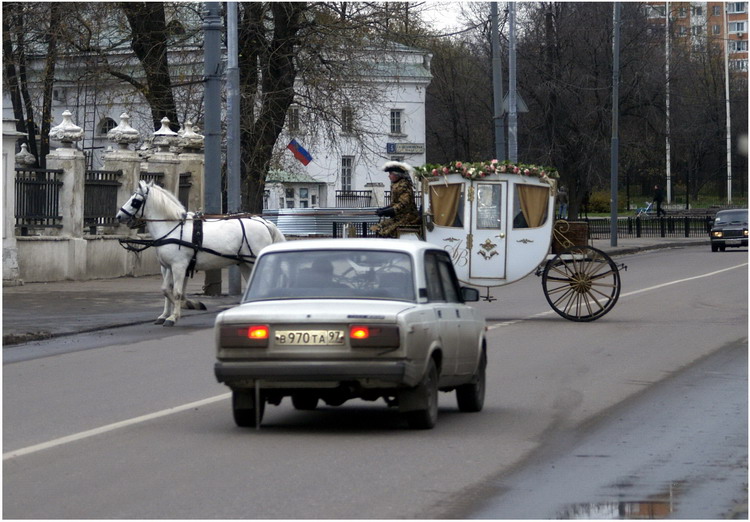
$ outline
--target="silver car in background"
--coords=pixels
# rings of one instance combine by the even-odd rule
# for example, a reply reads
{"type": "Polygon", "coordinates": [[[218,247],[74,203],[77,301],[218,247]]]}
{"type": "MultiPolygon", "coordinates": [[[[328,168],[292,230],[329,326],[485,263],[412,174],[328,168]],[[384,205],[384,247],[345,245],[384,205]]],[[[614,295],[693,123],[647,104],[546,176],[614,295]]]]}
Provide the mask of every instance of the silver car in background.
{"type": "Polygon", "coordinates": [[[271,245],[260,252],[241,304],[218,315],[215,324],[217,355],[214,375],[231,389],[234,420],[241,427],[259,426],[267,403],[278,405],[284,397],[290,396],[294,407],[301,410],[315,409],[320,401],[334,407],[354,398],[374,401],[381,398],[404,414],[410,428],[427,429],[435,426],[438,413],[438,391],[455,391],[460,411],[475,412],[482,410],[485,392],[486,342],[484,317],[465,302],[478,300],[478,290],[459,286],[449,254],[439,247],[420,241],[385,239],[332,239],[295,241],[271,245]]]}

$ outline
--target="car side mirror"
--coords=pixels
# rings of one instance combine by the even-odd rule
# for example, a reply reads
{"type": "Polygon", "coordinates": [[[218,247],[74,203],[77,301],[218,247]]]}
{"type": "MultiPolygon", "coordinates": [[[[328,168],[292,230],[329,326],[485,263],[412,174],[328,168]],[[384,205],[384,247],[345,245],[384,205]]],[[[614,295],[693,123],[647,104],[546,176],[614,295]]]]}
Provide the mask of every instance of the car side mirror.
{"type": "Polygon", "coordinates": [[[474,302],[479,301],[479,291],[474,288],[463,286],[462,285],[461,290],[462,299],[466,302],[474,302]]]}

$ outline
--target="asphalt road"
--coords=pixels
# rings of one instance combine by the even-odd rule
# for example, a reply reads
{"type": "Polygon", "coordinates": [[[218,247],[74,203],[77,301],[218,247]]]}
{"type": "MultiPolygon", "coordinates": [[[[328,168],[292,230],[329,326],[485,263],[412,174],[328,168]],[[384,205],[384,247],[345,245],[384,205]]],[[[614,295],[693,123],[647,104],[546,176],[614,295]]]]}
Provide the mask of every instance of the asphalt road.
{"type": "MultiPolygon", "coordinates": [[[[287,402],[268,408],[261,430],[239,430],[232,422],[227,390],[213,380],[213,337],[204,316],[188,318],[177,327],[153,337],[147,327],[112,330],[71,338],[71,350],[60,349],[60,340],[35,343],[36,356],[4,364],[3,516],[7,518],[507,518],[533,518],[540,513],[565,513],[570,506],[601,505],[614,501],[640,502],[663,493],[665,485],[695,484],[705,460],[725,476],[747,476],[747,363],[730,355],[747,351],[747,250],[715,254],[703,247],[651,252],[616,259],[629,265],[622,275],[622,296],[612,312],[598,321],[584,324],[565,321],[549,309],[536,276],[495,291],[498,301],[478,304],[491,323],[487,399],[484,411],[474,414],[458,413],[453,395],[441,394],[439,425],[431,431],[409,431],[403,419],[380,403],[352,401],[341,407],[299,413],[287,402]],[[536,466],[542,499],[517,494],[536,466]],[[639,495],[625,498],[615,487],[626,470],[639,495]],[[694,415],[673,413],[696,401],[686,395],[692,386],[702,400],[694,415]],[[659,419],[656,434],[631,428],[645,419],[659,419]],[[688,451],[692,464],[680,448],[697,438],[705,451],[688,451]],[[620,439],[612,415],[627,420],[620,439]],[[572,477],[591,479],[571,492],[572,477]],[[591,462],[614,465],[592,474],[591,462]],[[649,477],[646,462],[662,471],[649,477]],[[643,404],[658,405],[646,418],[643,404]],[[557,474],[547,464],[564,467],[567,473],[557,474]],[[592,437],[599,445],[578,449],[592,437]],[[724,440],[710,429],[725,427],[724,440]]],[[[701,517],[699,487],[682,488],[673,507],[682,518],[701,517]]],[[[721,516],[741,506],[736,481],[723,483],[731,492],[708,518],[721,516]]]]}

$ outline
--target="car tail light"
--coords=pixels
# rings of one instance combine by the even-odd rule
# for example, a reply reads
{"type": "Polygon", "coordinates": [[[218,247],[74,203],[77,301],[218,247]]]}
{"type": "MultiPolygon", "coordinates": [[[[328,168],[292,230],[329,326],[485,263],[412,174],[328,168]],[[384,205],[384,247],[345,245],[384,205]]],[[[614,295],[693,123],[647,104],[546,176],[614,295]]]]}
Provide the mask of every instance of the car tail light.
{"type": "Polygon", "coordinates": [[[372,325],[351,325],[349,328],[349,337],[351,346],[355,348],[360,347],[372,347],[395,348],[400,347],[400,342],[399,329],[397,325],[383,325],[376,324],[372,325]]]}
{"type": "Polygon", "coordinates": [[[267,325],[251,325],[247,326],[233,325],[223,325],[220,331],[220,345],[223,347],[256,347],[260,348],[267,347],[270,334],[270,327],[267,325]]]}

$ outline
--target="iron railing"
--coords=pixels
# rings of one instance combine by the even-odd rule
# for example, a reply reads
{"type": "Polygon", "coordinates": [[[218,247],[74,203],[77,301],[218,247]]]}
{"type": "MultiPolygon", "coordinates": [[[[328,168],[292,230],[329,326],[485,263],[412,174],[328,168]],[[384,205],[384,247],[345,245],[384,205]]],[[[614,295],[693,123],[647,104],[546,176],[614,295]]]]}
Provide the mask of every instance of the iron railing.
{"type": "Polygon", "coordinates": [[[152,181],[157,185],[163,188],[165,183],[163,182],[164,176],[164,172],[158,172],[154,173],[150,172],[142,171],[140,173],[140,180],[144,181],[148,183],[152,181]]]}
{"type": "Polygon", "coordinates": [[[346,208],[360,208],[372,206],[372,191],[368,190],[336,190],[335,196],[336,198],[336,207],[339,208],[345,207],[346,208]]]}
{"type": "MultiPolygon", "coordinates": [[[[617,237],[639,238],[644,237],[707,237],[710,231],[713,220],[712,216],[674,216],[652,217],[630,217],[617,219],[617,237]]],[[[611,237],[611,218],[596,218],[587,220],[589,231],[589,239],[605,239],[611,237]]]]}
{"type": "MultiPolygon", "coordinates": [[[[421,208],[422,202],[422,192],[415,191],[415,203],[417,208],[421,208]]],[[[385,199],[384,205],[388,207],[391,203],[391,191],[384,191],[384,201],[385,199]]]]}
{"type": "Polygon", "coordinates": [[[97,228],[103,226],[117,226],[116,216],[118,206],[117,195],[121,183],[118,178],[122,176],[122,171],[88,170],[85,174],[84,203],[83,211],[84,227],[89,227],[89,234],[97,234],[97,228]]]}
{"type": "Polygon", "coordinates": [[[28,235],[29,228],[62,228],[62,219],[59,208],[59,195],[63,182],[57,178],[62,175],[64,171],[60,169],[44,169],[16,168],[15,187],[15,226],[19,228],[22,236],[28,235]]]}
{"type": "Polygon", "coordinates": [[[186,210],[190,210],[189,207],[189,198],[192,185],[191,172],[179,173],[178,199],[182,203],[186,210]]]}

